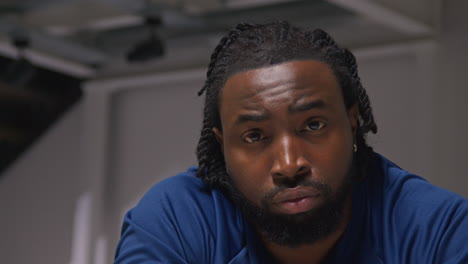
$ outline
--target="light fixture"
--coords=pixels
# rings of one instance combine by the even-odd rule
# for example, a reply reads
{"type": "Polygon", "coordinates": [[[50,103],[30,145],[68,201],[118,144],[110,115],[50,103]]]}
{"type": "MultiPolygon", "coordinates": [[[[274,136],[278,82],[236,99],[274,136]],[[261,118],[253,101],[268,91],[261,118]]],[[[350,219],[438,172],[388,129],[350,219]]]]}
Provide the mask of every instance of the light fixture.
{"type": "Polygon", "coordinates": [[[128,62],[142,62],[157,58],[158,58],[164,55],[165,49],[164,44],[157,32],[157,27],[163,23],[159,17],[153,17],[149,16],[145,18],[145,25],[149,26],[150,33],[149,38],[143,41],[138,43],[128,52],[126,57],[128,62]]]}

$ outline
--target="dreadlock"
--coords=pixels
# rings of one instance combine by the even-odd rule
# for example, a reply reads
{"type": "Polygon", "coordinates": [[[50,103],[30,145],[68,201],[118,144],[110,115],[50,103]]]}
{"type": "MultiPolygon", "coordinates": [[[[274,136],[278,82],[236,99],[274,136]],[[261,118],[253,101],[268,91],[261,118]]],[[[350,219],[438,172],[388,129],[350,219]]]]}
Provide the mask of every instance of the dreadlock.
{"type": "Polygon", "coordinates": [[[219,144],[216,140],[212,128],[222,129],[219,112],[220,106],[220,91],[229,77],[238,72],[277,64],[294,60],[318,60],[324,62],[331,68],[341,87],[347,110],[357,102],[359,109],[358,127],[356,133],[356,143],[359,149],[355,155],[355,160],[358,170],[358,174],[361,179],[367,177],[370,159],[374,153],[371,147],[367,145],[365,138],[369,131],[376,133],[377,129],[368,95],[362,85],[359,77],[355,57],[348,49],[338,47],[336,43],[325,31],[318,29],[311,31],[305,30],[295,27],[284,21],[265,24],[239,24],[220,40],[211,57],[207,72],[206,81],[204,85],[198,93],[199,96],[206,92],[202,129],[196,152],[199,166],[197,175],[208,185],[225,191],[229,190],[230,179],[226,172],[224,157],[219,144]]]}

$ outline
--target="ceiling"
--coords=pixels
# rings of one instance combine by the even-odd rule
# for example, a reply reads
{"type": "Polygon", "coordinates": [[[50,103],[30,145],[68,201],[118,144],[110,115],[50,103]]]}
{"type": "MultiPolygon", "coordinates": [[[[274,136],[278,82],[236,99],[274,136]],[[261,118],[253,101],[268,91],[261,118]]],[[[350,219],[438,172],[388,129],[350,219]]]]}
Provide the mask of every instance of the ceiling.
{"type": "Polygon", "coordinates": [[[261,22],[276,19],[286,19],[297,25],[323,28],[328,31],[341,43],[352,48],[390,43],[430,36],[434,31],[438,19],[436,10],[440,0],[304,0],[300,1],[288,0],[40,0],[1,0],[0,5],[0,54],[12,57],[16,56],[16,49],[10,44],[12,35],[26,35],[32,43],[28,51],[32,62],[82,78],[99,78],[134,73],[147,70],[170,70],[206,63],[210,53],[221,36],[238,22],[261,22]],[[149,37],[149,27],[145,25],[145,17],[159,17],[162,23],[157,28],[157,34],[164,41],[165,55],[158,59],[143,63],[128,63],[125,56],[135,45],[149,37]]]}

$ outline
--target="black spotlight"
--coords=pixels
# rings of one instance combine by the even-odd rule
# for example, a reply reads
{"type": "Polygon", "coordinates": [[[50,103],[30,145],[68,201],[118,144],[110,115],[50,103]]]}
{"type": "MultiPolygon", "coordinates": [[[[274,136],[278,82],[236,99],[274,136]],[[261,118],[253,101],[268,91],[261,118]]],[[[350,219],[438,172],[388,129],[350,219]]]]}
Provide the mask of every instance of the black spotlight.
{"type": "Polygon", "coordinates": [[[17,50],[18,54],[18,58],[7,65],[0,74],[0,77],[3,81],[16,86],[25,86],[34,75],[36,73],[36,69],[31,63],[25,56],[25,50],[30,47],[31,43],[30,38],[23,32],[10,32],[11,43],[17,50]]]}
{"type": "Polygon", "coordinates": [[[164,55],[165,50],[163,41],[161,40],[156,31],[157,27],[163,23],[159,17],[147,17],[145,20],[145,24],[149,27],[150,31],[150,35],[148,39],[136,44],[127,54],[127,61],[132,62],[142,62],[153,59],[158,58],[164,55]]]}

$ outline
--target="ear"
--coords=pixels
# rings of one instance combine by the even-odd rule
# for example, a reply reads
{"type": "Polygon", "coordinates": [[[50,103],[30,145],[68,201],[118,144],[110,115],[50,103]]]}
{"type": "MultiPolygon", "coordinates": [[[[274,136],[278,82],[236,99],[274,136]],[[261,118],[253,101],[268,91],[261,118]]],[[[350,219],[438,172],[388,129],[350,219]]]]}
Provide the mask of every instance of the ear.
{"type": "Polygon", "coordinates": [[[218,128],[214,127],[213,126],[212,130],[215,135],[215,137],[221,148],[221,151],[224,152],[223,140],[223,136],[222,131],[221,132],[218,128]]]}
{"type": "Polygon", "coordinates": [[[348,117],[352,130],[354,137],[356,134],[358,124],[359,112],[358,104],[356,103],[350,107],[348,111],[348,117]]]}

